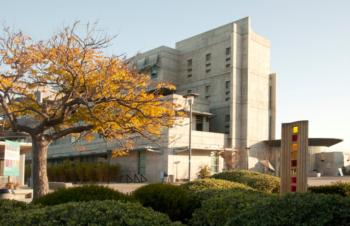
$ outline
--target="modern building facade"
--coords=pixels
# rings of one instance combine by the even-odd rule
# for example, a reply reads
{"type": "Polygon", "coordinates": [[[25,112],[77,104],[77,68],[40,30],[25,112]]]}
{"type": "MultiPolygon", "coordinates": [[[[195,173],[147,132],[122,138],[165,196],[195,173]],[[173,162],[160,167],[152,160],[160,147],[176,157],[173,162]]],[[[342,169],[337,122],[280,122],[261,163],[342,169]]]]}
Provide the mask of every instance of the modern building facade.
{"type": "MultiPolygon", "coordinates": [[[[141,72],[149,74],[154,81],[166,81],[177,85],[176,93],[168,96],[175,102],[180,104],[184,110],[188,111],[188,102],[184,95],[191,93],[200,94],[194,101],[192,136],[192,158],[191,177],[196,178],[200,167],[209,166],[213,174],[228,168],[238,168],[247,169],[255,167],[249,164],[249,151],[258,151],[265,147],[263,141],[274,139],[275,135],[275,118],[276,74],[272,73],[270,67],[270,41],[252,31],[250,18],[248,17],[177,42],[175,48],[162,46],[140,54],[128,59],[129,65],[141,72]]],[[[157,145],[141,139],[134,148],[127,156],[107,160],[121,165],[122,174],[129,175],[143,175],[150,181],[159,181],[165,175],[177,180],[188,179],[189,117],[179,119],[178,124],[171,128],[164,129],[162,136],[157,145]]],[[[49,160],[68,158],[75,158],[96,159],[100,156],[101,161],[108,159],[108,150],[113,150],[118,144],[97,139],[92,144],[84,143],[77,145],[72,145],[71,138],[67,137],[49,146],[49,160]]]]}
{"type": "MultiPolygon", "coordinates": [[[[176,92],[166,96],[179,106],[179,110],[189,111],[189,101],[185,95],[195,93],[199,95],[194,101],[192,119],[191,143],[192,149],[191,178],[196,178],[200,169],[204,167],[209,167],[212,174],[226,169],[237,168],[270,171],[279,176],[279,169],[280,141],[275,140],[276,106],[276,74],[271,72],[270,63],[270,41],[254,32],[251,27],[251,20],[247,17],[194,36],[176,43],[175,48],[163,46],[136,55],[127,60],[130,66],[139,71],[148,74],[152,80],[170,82],[176,85],[176,92]]],[[[115,158],[111,158],[111,150],[118,148],[118,142],[107,142],[98,137],[91,143],[83,141],[75,142],[74,138],[68,136],[53,143],[49,148],[48,158],[49,162],[57,162],[66,159],[88,161],[107,161],[121,166],[121,174],[123,179],[138,180],[144,178],[151,182],[162,181],[166,175],[171,181],[188,179],[189,169],[189,116],[178,119],[173,127],[164,129],[160,138],[157,142],[151,142],[140,137],[135,137],[136,143],[133,149],[129,151],[128,155],[115,158]]],[[[333,145],[339,141],[334,140],[326,145],[322,143],[315,148],[333,145]]],[[[316,161],[313,155],[312,159],[314,166],[316,161]]]]}

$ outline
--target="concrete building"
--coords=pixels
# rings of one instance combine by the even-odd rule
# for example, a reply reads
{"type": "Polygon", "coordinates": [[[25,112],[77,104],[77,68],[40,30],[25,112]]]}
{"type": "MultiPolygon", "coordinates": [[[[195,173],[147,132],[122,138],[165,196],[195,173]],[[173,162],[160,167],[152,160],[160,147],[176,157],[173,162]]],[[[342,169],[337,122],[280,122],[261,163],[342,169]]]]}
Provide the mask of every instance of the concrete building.
{"type": "MultiPolygon", "coordinates": [[[[179,110],[189,111],[189,100],[184,96],[192,92],[200,95],[194,100],[192,120],[192,155],[191,178],[196,178],[200,169],[206,166],[214,173],[233,168],[248,169],[253,169],[261,171],[271,171],[279,176],[279,169],[280,141],[275,140],[276,106],[276,74],[271,72],[270,65],[270,41],[252,31],[250,17],[247,17],[194,36],[176,43],[175,48],[163,46],[136,55],[127,60],[130,66],[141,72],[146,73],[155,81],[166,81],[175,84],[177,88],[175,93],[169,92],[167,97],[179,105],[179,110]]],[[[150,182],[162,181],[166,174],[172,180],[188,180],[189,157],[189,117],[178,118],[176,125],[170,128],[164,128],[160,139],[156,142],[151,142],[135,135],[136,144],[126,157],[111,158],[111,150],[118,148],[118,142],[107,142],[97,136],[91,144],[83,141],[75,142],[74,138],[69,136],[54,142],[49,148],[48,158],[49,162],[57,162],[65,159],[89,161],[108,161],[112,164],[119,164],[121,168],[121,180],[138,181],[145,179],[150,182]]],[[[310,156],[310,173],[315,169],[317,160],[316,153],[340,141],[332,139],[330,143],[325,142],[315,145],[311,141],[310,150],[316,149],[315,153],[310,156]]]]}
{"type": "MultiPolygon", "coordinates": [[[[141,72],[148,73],[154,81],[166,81],[174,83],[177,88],[176,93],[169,96],[175,102],[181,103],[182,108],[188,111],[188,101],[182,96],[191,93],[198,93],[199,97],[194,101],[192,143],[193,154],[192,163],[192,178],[196,177],[200,168],[206,166],[211,168],[212,173],[218,172],[228,168],[239,168],[248,169],[256,166],[250,164],[248,151],[258,151],[264,147],[263,141],[275,139],[275,116],[276,74],[272,73],[270,67],[270,41],[252,31],[250,18],[248,17],[177,42],[175,48],[162,46],[140,54],[128,59],[129,64],[141,72]]],[[[140,139],[128,156],[110,160],[121,165],[123,175],[143,175],[150,181],[160,181],[164,173],[175,179],[188,179],[188,170],[189,118],[183,118],[181,124],[164,130],[161,139],[156,144],[140,139]]],[[[78,145],[72,145],[71,138],[67,137],[49,146],[49,160],[68,158],[75,158],[96,159],[100,156],[101,161],[108,159],[108,151],[116,147],[117,143],[107,143],[100,139],[96,139],[92,144],[82,143],[78,145]]]]}

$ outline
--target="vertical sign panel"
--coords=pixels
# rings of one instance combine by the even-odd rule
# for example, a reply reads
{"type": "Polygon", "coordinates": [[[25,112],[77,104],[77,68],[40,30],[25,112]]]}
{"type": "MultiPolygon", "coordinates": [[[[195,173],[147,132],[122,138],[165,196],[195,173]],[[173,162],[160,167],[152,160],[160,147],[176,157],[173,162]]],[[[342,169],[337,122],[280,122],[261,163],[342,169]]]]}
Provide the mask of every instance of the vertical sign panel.
{"type": "Polygon", "coordinates": [[[19,170],[20,152],[20,144],[17,142],[9,141],[5,141],[4,163],[4,176],[19,176],[19,170]]]}
{"type": "Polygon", "coordinates": [[[282,124],[282,141],[281,152],[281,195],[289,192],[307,192],[307,165],[308,139],[308,121],[296,121],[298,122],[286,123],[282,124]]]}

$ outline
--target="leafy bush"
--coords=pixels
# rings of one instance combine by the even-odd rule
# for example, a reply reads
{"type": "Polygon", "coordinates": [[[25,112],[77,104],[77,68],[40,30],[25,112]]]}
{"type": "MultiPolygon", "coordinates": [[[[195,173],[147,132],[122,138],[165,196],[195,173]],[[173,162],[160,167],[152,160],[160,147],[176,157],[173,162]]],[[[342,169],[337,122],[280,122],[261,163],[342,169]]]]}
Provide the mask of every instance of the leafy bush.
{"type": "Polygon", "coordinates": [[[151,207],[155,210],[168,214],[170,218],[175,221],[181,221],[186,222],[191,217],[193,210],[199,206],[199,204],[194,198],[189,191],[179,186],[167,184],[151,184],[142,187],[135,190],[133,194],[136,199],[140,201],[141,204],[147,207],[151,207]]]}
{"type": "Polygon", "coordinates": [[[194,192],[198,192],[210,189],[212,190],[216,190],[216,189],[220,190],[225,189],[242,189],[240,190],[252,189],[248,186],[240,183],[219,179],[207,178],[209,179],[201,179],[189,182],[182,185],[180,186],[186,189],[194,192]]]}
{"type": "MultiPolygon", "coordinates": [[[[49,181],[62,182],[98,182],[117,181],[119,176],[120,168],[118,165],[110,165],[106,163],[96,162],[77,162],[66,160],[59,164],[54,165],[48,164],[47,170],[49,181]]],[[[27,164],[25,171],[25,176],[27,180],[30,176],[31,166],[27,164]]]]}
{"type": "Polygon", "coordinates": [[[0,219],[0,225],[7,226],[38,225],[36,226],[54,226],[58,225],[63,226],[75,226],[86,225],[95,226],[99,225],[134,226],[175,225],[179,226],[182,224],[171,222],[167,216],[144,207],[137,203],[125,203],[118,201],[106,200],[104,201],[96,201],[76,203],[69,203],[53,206],[37,209],[24,211],[20,214],[14,214],[10,217],[6,219],[0,219]]]}
{"type": "Polygon", "coordinates": [[[0,219],[5,218],[5,216],[11,213],[23,210],[30,209],[34,208],[34,205],[27,204],[24,202],[17,201],[13,200],[9,200],[3,199],[5,200],[0,199],[0,219]]]}
{"type": "Polygon", "coordinates": [[[241,183],[249,186],[259,191],[273,193],[278,193],[280,188],[280,179],[277,177],[270,175],[251,171],[243,170],[231,170],[233,171],[228,171],[213,175],[212,178],[218,179],[222,179],[230,181],[235,182],[241,183]]]}
{"type": "Polygon", "coordinates": [[[205,166],[200,167],[200,169],[198,173],[198,178],[202,179],[209,178],[211,174],[210,167],[207,165],[203,165],[205,166]]]}
{"type": "Polygon", "coordinates": [[[96,200],[130,200],[129,196],[122,193],[106,187],[93,185],[88,185],[84,186],[70,188],[60,189],[54,192],[48,194],[34,201],[34,203],[39,204],[45,205],[47,206],[60,204],[70,202],[76,202],[96,200]]]}
{"type": "Polygon", "coordinates": [[[350,183],[342,183],[338,182],[331,185],[326,185],[310,187],[308,189],[310,192],[315,193],[333,194],[337,194],[346,197],[350,197],[350,183]]]}
{"type": "Polygon", "coordinates": [[[195,210],[192,218],[190,221],[190,225],[197,226],[202,226],[206,225],[210,226],[223,225],[231,218],[236,217],[241,214],[249,208],[253,208],[260,203],[264,203],[269,201],[276,196],[267,193],[263,193],[250,190],[243,191],[235,190],[226,190],[220,192],[208,199],[203,201],[201,207],[195,210]]]}
{"type": "Polygon", "coordinates": [[[263,203],[255,206],[244,213],[236,217],[228,218],[227,225],[264,226],[277,226],[281,225],[290,226],[294,225],[301,226],[348,226],[350,221],[350,199],[335,195],[331,195],[307,193],[297,193],[295,194],[289,194],[280,198],[274,199],[267,203],[263,203]]]}

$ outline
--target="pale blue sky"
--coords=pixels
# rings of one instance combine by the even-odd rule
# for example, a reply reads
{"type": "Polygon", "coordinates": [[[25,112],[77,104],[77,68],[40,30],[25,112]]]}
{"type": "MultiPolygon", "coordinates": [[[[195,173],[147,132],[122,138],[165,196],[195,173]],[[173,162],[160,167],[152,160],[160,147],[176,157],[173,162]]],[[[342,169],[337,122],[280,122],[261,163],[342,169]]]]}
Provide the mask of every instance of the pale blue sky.
{"type": "Polygon", "coordinates": [[[345,139],[343,143],[334,147],[335,150],[343,150],[350,151],[350,75],[349,71],[350,63],[350,0],[292,0],[288,1],[278,0],[219,0],[215,1],[203,0],[152,0],[142,1],[130,0],[126,1],[108,0],[91,1],[85,0],[62,0],[58,1],[42,0],[0,0],[0,22],[13,27],[20,29],[38,39],[44,39],[64,25],[71,24],[74,20],[79,20],[85,23],[99,21],[99,25],[108,33],[119,35],[108,52],[130,56],[139,51],[145,51],[161,45],[174,46],[175,42],[216,27],[247,16],[251,17],[253,30],[271,40],[272,45],[271,54],[272,70],[278,73],[278,106],[277,111],[279,128],[281,122],[287,122],[302,119],[310,120],[310,137],[333,137],[345,139]]]}

